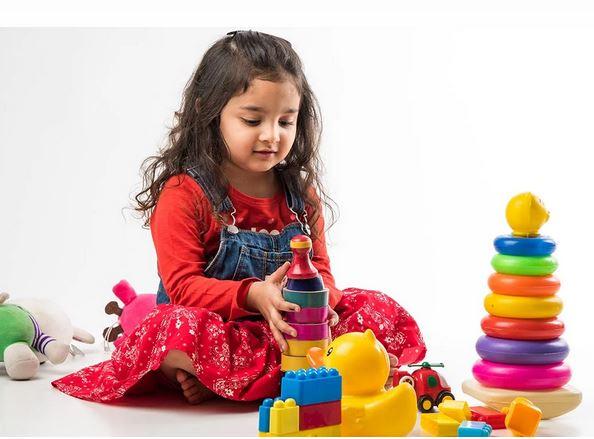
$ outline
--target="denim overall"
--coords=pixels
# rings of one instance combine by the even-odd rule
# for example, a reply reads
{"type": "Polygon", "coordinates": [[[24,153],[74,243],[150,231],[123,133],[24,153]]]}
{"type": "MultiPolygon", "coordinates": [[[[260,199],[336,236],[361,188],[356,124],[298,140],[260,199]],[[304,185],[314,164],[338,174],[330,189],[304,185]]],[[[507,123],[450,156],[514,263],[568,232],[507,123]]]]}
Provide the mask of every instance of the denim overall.
{"type": "MultiPolygon", "coordinates": [[[[224,280],[240,280],[250,277],[262,279],[276,271],[284,262],[292,260],[292,253],[290,247],[290,240],[295,236],[301,234],[310,235],[304,201],[283,181],[288,207],[295,216],[296,221],[285,226],[280,233],[274,235],[246,230],[242,230],[235,226],[234,207],[227,195],[217,212],[221,214],[225,213],[230,215],[233,223],[224,225],[221,229],[219,248],[215,255],[209,262],[204,272],[204,276],[224,280]]],[[[210,202],[214,204],[215,185],[209,179],[199,173],[196,167],[188,169],[187,173],[200,185],[210,202]]],[[[157,304],[165,304],[170,303],[170,299],[165,290],[161,280],[157,294],[157,304]]]]}

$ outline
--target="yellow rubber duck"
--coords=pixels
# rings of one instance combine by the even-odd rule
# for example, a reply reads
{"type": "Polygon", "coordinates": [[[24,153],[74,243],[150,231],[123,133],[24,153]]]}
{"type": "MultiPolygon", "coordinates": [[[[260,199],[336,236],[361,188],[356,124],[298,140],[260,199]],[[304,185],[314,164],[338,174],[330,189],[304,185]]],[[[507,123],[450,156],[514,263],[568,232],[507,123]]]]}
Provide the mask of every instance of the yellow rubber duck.
{"type": "Polygon", "coordinates": [[[535,195],[529,192],[525,192],[512,197],[506,208],[506,218],[509,225],[512,229],[513,235],[527,237],[539,235],[539,230],[546,222],[549,218],[549,213],[540,199],[535,195]]]}
{"type": "Polygon", "coordinates": [[[319,348],[311,348],[306,356],[312,367],[321,367],[336,368],[342,376],[342,436],[407,436],[415,426],[417,415],[417,404],[415,391],[409,383],[403,383],[387,391],[384,387],[389,374],[389,358],[384,346],[378,341],[372,330],[368,329],[364,332],[356,332],[348,333],[336,338],[325,351],[319,348]]]}

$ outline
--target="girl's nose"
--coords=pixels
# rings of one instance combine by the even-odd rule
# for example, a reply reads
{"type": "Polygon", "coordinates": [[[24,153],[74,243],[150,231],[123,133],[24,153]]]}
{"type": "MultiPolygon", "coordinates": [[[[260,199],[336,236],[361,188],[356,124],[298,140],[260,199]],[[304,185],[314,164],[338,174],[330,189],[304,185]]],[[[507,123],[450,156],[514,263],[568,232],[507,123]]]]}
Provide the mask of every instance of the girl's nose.
{"type": "Polygon", "coordinates": [[[266,124],[262,124],[262,130],[258,139],[262,142],[266,142],[272,144],[277,144],[280,140],[280,127],[275,123],[268,123],[266,124]]]}

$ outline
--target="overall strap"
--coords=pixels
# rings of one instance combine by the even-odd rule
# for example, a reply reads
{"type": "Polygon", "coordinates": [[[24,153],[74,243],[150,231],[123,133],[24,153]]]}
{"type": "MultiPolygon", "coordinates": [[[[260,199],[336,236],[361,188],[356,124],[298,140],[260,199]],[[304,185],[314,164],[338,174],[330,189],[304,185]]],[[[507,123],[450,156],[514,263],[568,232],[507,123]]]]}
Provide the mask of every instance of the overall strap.
{"type": "Polygon", "coordinates": [[[235,211],[235,209],[228,195],[225,195],[222,202],[219,206],[215,206],[216,201],[221,198],[215,185],[212,179],[205,174],[200,172],[199,166],[193,166],[195,167],[188,168],[186,172],[199,184],[206,196],[217,213],[231,213],[235,211]]]}
{"type": "Polygon", "coordinates": [[[303,231],[306,235],[310,235],[311,233],[307,218],[307,213],[305,207],[305,202],[294,187],[282,172],[279,172],[280,177],[285,189],[285,193],[288,207],[295,216],[296,220],[300,224],[303,231]]]}

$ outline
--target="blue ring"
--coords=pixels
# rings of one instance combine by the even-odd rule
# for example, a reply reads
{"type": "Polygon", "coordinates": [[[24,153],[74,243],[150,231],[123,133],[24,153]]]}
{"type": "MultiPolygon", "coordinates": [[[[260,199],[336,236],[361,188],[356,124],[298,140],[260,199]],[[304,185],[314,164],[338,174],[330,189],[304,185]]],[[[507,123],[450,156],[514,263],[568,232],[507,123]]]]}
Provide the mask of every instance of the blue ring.
{"type": "Polygon", "coordinates": [[[495,238],[494,245],[497,252],[501,254],[515,256],[549,256],[556,250],[556,243],[552,238],[544,236],[532,237],[519,237],[511,235],[500,235],[495,238]]]}

